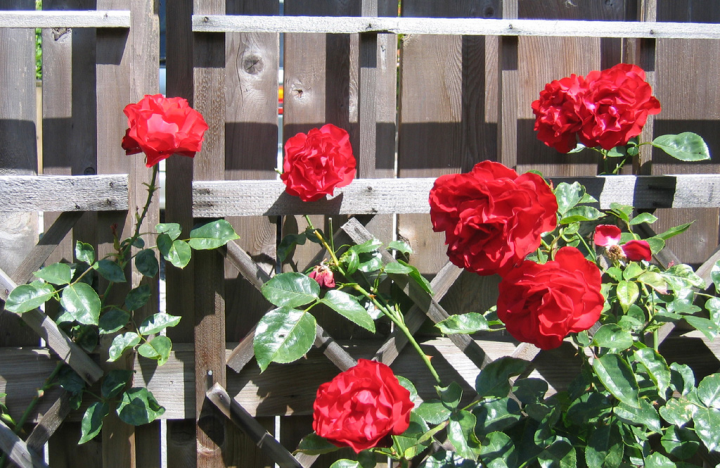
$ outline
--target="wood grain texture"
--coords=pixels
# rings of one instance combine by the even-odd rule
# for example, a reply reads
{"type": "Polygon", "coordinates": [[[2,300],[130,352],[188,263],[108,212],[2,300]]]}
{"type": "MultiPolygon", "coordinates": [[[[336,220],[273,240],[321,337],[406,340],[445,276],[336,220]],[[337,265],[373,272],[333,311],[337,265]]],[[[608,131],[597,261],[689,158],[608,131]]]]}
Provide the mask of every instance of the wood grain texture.
{"type": "Polygon", "coordinates": [[[128,175],[111,175],[105,176],[74,177],[70,176],[0,176],[0,196],[4,200],[3,209],[9,212],[20,212],[32,210],[39,211],[116,211],[128,209],[128,175]]]}
{"type": "Polygon", "coordinates": [[[60,426],[66,417],[70,414],[71,409],[70,400],[70,395],[66,392],[62,392],[62,394],[42,416],[26,441],[28,448],[39,453],[42,451],[44,446],[60,426]]]}
{"type": "MultiPolygon", "coordinates": [[[[345,215],[358,214],[381,214],[398,213],[402,214],[429,213],[428,195],[435,178],[407,178],[403,179],[358,179],[347,186],[337,190],[334,197],[314,202],[304,202],[285,193],[282,182],[247,181],[199,182],[194,183],[194,214],[198,217],[241,216],[252,216],[263,215],[272,216],[328,213],[345,215]]],[[[640,209],[713,207],[720,206],[720,174],[679,174],[678,175],[650,176],[547,177],[556,184],[578,182],[586,187],[588,192],[599,201],[598,208],[609,209],[613,202],[630,204],[640,209]]]]}
{"type": "Polygon", "coordinates": [[[0,12],[0,28],[119,28],[129,28],[131,24],[131,18],[130,11],[26,11],[16,11],[14,12],[0,12]]]}
{"type": "Polygon", "coordinates": [[[8,458],[18,466],[22,468],[48,468],[48,466],[44,461],[42,455],[29,450],[24,441],[17,436],[7,425],[0,421],[0,451],[9,455],[8,458]]]}
{"type": "Polygon", "coordinates": [[[79,422],[69,422],[65,421],[61,430],[56,432],[50,440],[48,445],[49,459],[49,465],[53,468],[96,468],[102,466],[102,451],[100,438],[98,437],[82,445],[78,445],[81,435],[81,428],[79,422]]]}

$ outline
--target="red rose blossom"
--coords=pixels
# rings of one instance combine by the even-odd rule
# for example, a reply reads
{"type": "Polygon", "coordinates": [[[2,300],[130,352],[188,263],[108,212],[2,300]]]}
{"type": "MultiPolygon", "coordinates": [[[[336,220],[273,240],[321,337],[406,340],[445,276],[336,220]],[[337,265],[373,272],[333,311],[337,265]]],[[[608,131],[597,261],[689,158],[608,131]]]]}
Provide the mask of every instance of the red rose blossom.
{"type": "Polygon", "coordinates": [[[300,197],[304,201],[315,201],[326,195],[333,195],[335,187],[343,187],[351,183],[356,173],[356,161],[354,157],[347,132],[331,124],[327,124],[319,129],[311,129],[307,134],[299,133],[286,141],[285,148],[285,156],[281,178],[286,186],[286,192],[291,195],[300,197]]]}
{"type": "Polygon", "coordinates": [[[556,199],[550,188],[540,176],[530,173],[521,175],[499,163],[486,161],[476,165],[470,173],[446,175],[437,179],[430,193],[431,220],[435,232],[445,231],[445,242],[448,246],[447,255],[453,264],[481,275],[490,275],[503,272],[521,261],[530,253],[538,248],[541,242],[541,234],[555,229],[557,221],[556,212],[558,208],[556,199]]]}
{"type": "Polygon", "coordinates": [[[201,114],[189,106],[187,100],[178,97],[172,98],[166,98],[160,94],[155,95],[147,95],[136,104],[130,104],[125,107],[124,112],[128,118],[128,124],[129,128],[122,140],[122,146],[128,155],[144,152],[147,157],[146,167],[151,167],[174,154],[192,157],[201,149],[205,131],[209,128],[201,114]]]}
{"type": "Polygon", "coordinates": [[[648,262],[652,260],[652,253],[648,242],[644,240],[631,240],[620,246],[621,235],[621,231],[616,225],[598,225],[595,230],[594,241],[596,245],[606,247],[611,257],[619,256],[620,257],[625,257],[629,260],[634,261],[644,260],[648,262]],[[615,245],[622,249],[616,255],[612,249],[615,245]]]}
{"type": "Polygon", "coordinates": [[[538,132],[537,137],[547,145],[562,153],[567,153],[577,146],[577,133],[582,127],[583,122],[581,115],[583,103],[583,96],[587,91],[587,86],[583,77],[574,74],[568,77],[553,81],[545,86],[544,90],[540,92],[540,98],[531,104],[533,112],[536,116],[534,130],[538,132]]]}
{"type": "Polygon", "coordinates": [[[573,247],[563,247],[557,253],[554,260],[541,265],[527,260],[504,276],[499,286],[499,296],[497,304],[497,317],[505,323],[507,331],[519,341],[531,343],[544,350],[558,348],[568,333],[574,333],[589,329],[599,319],[604,303],[604,299],[601,293],[601,273],[595,264],[585,259],[581,252],[573,247]]]}
{"type": "Polygon", "coordinates": [[[331,381],[323,384],[319,387],[313,407],[313,428],[318,435],[341,447],[349,446],[357,453],[363,450],[375,447],[389,447],[391,443],[390,435],[399,435],[409,428],[410,412],[414,406],[410,398],[410,392],[399,384],[398,380],[387,365],[374,361],[359,359],[357,365],[338,375],[331,381]]]}
{"type": "Polygon", "coordinates": [[[652,94],[652,89],[646,81],[645,73],[639,66],[628,64],[619,64],[609,69],[589,73],[586,78],[588,91],[583,98],[586,115],[578,138],[585,146],[592,147],[599,146],[606,150],[626,144],[630,139],[640,134],[649,115],[659,114],[661,108],[660,103],[652,94]]]}
{"type": "Polygon", "coordinates": [[[309,277],[313,279],[318,283],[320,287],[324,287],[330,289],[336,286],[333,273],[327,266],[322,264],[315,267],[308,275],[309,277]]]}

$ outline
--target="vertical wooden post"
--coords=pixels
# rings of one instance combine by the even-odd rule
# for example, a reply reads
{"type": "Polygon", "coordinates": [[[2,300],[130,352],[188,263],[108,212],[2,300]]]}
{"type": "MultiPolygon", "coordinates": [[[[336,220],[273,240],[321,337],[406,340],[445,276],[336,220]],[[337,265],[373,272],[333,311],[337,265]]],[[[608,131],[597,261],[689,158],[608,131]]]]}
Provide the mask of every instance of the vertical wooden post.
{"type": "MultiPolygon", "coordinates": [[[[0,83],[3,87],[0,94],[0,165],[3,175],[37,175],[35,62],[34,57],[34,30],[0,28],[0,83]]],[[[0,268],[10,275],[15,271],[38,240],[38,217],[36,212],[18,213],[0,213],[0,268]]],[[[38,345],[38,337],[33,331],[23,326],[17,314],[0,314],[0,346],[38,345]]],[[[4,10],[35,10],[34,0],[5,0],[0,8],[4,10]]]]}
{"type": "MultiPolygon", "coordinates": [[[[216,382],[226,388],[224,276],[223,260],[219,253],[214,251],[197,251],[195,255],[195,292],[194,313],[195,371],[197,468],[219,468],[225,466],[222,449],[226,437],[225,418],[205,397],[205,392],[216,382]]],[[[210,129],[206,132],[202,151],[196,155],[194,162],[194,180],[224,180],[225,160],[225,34],[194,34],[193,56],[194,60],[194,106],[203,116],[210,129]]],[[[195,0],[193,12],[197,14],[225,14],[225,0],[195,0]]]]}
{"type": "MultiPolygon", "coordinates": [[[[497,161],[513,169],[517,166],[517,153],[518,149],[517,136],[519,81],[518,69],[519,41],[518,36],[499,36],[498,41],[498,149],[497,161]]],[[[517,19],[519,14],[518,0],[502,0],[502,19],[517,19]]]]}

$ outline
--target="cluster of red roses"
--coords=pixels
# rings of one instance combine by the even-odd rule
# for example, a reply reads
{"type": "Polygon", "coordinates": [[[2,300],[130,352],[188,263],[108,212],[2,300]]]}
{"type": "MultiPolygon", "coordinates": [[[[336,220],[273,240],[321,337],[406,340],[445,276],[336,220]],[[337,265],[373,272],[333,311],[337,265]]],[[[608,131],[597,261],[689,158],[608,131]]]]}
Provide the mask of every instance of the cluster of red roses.
{"type": "Polygon", "coordinates": [[[576,147],[578,141],[588,147],[600,147],[606,150],[625,144],[632,138],[639,135],[649,115],[660,113],[660,103],[652,94],[652,89],[646,81],[645,72],[637,66],[628,64],[619,64],[611,68],[601,71],[592,71],[585,77],[573,75],[548,83],[540,94],[540,98],[532,103],[532,109],[536,116],[535,129],[540,140],[562,153],[567,153],[576,147]]]}

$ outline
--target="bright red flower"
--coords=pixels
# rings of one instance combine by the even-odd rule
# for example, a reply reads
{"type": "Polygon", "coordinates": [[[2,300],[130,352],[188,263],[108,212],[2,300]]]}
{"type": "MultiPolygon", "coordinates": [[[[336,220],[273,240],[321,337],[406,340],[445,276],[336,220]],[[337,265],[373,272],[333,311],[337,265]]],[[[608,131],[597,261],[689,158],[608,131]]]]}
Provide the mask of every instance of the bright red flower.
{"type": "Polygon", "coordinates": [[[587,85],[583,77],[574,75],[559,80],[555,80],[545,86],[544,90],[540,92],[540,98],[531,104],[536,119],[534,128],[537,132],[537,137],[547,145],[562,153],[567,153],[577,146],[577,133],[582,127],[583,121],[581,116],[584,96],[587,91],[587,85]]]}
{"type": "Polygon", "coordinates": [[[598,225],[595,230],[594,241],[596,245],[606,247],[610,251],[613,246],[619,246],[622,251],[621,257],[623,256],[632,261],[641,261],[639,260],[651,261],[652,257],[652,253],[648,242],[644,240],[631,240],[620,246],[621,235],[621,231],[616,225],[598,225]]]}
{"type": "Polygon", "coordinates": [[[476,165],[470,173],[446,175],[437,179],[430,193],[431,219],[435,233],[444,231],[448,258],[456,265],[481,275],[490,275],[503,272],[521,261],[530,253],[538,248],[541,242],[541,234],[555,229],[557,222],[556,212],[558,208],[556,199],[551,189],[540,176],[530,173],[521,175],[499,163],[486,161],[476,165]]]}
{"type": "Polygon", "coordinates": [[[547,350],[559,347],[565,337],[569,334],[589,329],[599,319],[604,303],[604,298],[601,293],[601,273],[595,264],[585,259],[581,252],[573,247],[563,247],[557,253],[554,260],[541,265],[531,261],[525,261],[504,276],[499,286],[499,296],[497,304],[497,317],[505,323],[507,331],[519,341],[531,343],[542,349],[547,350]]]}
{"type": "Polygon", "coordinates": [[[640,134],[648,116],[658,114],[661,109],[660,103],[652,94],[652,89],[646,81],[646,74],[639,66],[628,64],[619,64],[609,69],[589,73],[586,78],[588,90],[583,99],[586,112],[582,128],[579,134],[579,139],[585,146],[592,147],[599,146],[607,150],[617,146],[624,145],[632,138],[640,134]]]}
{"type": "Polygon", "coordinates": [[[307,134],[299,133],[286,141],[285,148],[285,156],[281,178],[286,186],[286,192],[291,195],[300,197],[304,201],[315,201],[326,195],[333,195],[335,187],[343,187],[351,183],[356,173],[356,162],[347,132],[331,124],[327,124],[319,129],[311,129],[307,134]]]}
{"type": "Polygon", "coordinates": [[[389,367],[379,362],[359,359],[357,365],[338,375],[331,381],[323,384],[319,387],[313,407],[313,428],[318,435],[341,447],[350,447],[357,453],[363,450],[375,447],[389,447],[392,443],[390,436],[402,434],[409,427],[410,413],[414,406],[410,398],[410,392],[401,385],[389,367]]]}
{"type": "Polygon", "coordinates": [[[158,95],[147,95],[136,104],[130,104],[125,107],[124,112],[128,118],[129,127],[122,141],[122,146],[128,155],[144,152],[147,158],[146,167],[151,167],[174,154],[192,157],[201,149],[205,131],[209,128],[201,114],[189,106],[187,100],[178,97],[170,98],[158,95]]]}

